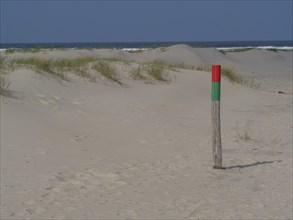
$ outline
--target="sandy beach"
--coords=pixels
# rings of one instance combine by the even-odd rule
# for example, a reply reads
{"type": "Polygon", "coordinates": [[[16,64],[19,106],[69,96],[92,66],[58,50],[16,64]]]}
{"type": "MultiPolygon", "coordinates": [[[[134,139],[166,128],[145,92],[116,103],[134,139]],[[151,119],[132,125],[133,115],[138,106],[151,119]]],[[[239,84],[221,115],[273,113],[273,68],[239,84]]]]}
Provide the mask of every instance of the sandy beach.
{"type": "Polygon", "coordinates": [[[26,52],[1,53],[2,75],[10,84],[1,96],[1,219],[234,219],[292,219],[292,51],[277,51],[253,49],[245,51],[223,52],[210,48],[193,48],[186,45],[176,45],[170,47],[131,52],[114,49],[91,49],[46,50],[33,53],[26,52]],[[212,170],[211,109],[211,73],[207,71],[211,64],[219,64],[234,71],[245,83],[234,83],[224,76],[222,80],[221,115],[223,156],[224,170],[212,170]],[[58,70],[48,66],[37,67],[36,59],[57,61],[60,66],[58,70]],[[90,60],[82,67],[67,60],[90,60]],[[109,64],[114,75],[100,75],[101,68],[109,70],[109,64]],[[153,75],[148,71],[163,68],[162,75],[153,75]],[[78,71],[73,72],[73,65],[78,71]]]}

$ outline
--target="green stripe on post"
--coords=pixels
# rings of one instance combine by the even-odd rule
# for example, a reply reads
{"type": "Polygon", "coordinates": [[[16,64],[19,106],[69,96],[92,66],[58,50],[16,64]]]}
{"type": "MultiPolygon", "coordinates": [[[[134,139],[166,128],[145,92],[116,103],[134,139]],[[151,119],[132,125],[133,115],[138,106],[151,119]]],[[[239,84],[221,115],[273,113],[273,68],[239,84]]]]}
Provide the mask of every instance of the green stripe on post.
{"type": "Polygon", "coordinates": [[[212,101],[220,101],[220,95],[221,95],[220,91],[221,83],[219,82],[212,82],[212,95],[211,97],[212,101]]]}

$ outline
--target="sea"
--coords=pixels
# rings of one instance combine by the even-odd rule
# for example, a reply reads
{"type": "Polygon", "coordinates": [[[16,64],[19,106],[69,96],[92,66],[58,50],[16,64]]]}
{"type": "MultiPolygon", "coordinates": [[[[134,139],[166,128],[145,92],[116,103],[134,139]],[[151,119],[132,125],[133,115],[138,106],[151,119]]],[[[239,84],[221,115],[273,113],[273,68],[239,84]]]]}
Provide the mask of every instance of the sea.
{"type": "Polygon", "coordinates": [[[188,45],[195,48],[216,48],[222,50],[229,50],[245,48],[271,49],[280,50],[293,50],[293,40],[284,40],[280,41],[184,41],[162,42],[101,42],[83,43],[79,42],[71,43],[0,43],[0,51],[4,51],[13,48],[17,49],[40,48],[44,49],[51,48],[63,48],[86,49],[91,49],[112,48],[131,51],[132,50],[144,50],[162,47],[166,47],[179,44],[183,44],[188,45]]]}

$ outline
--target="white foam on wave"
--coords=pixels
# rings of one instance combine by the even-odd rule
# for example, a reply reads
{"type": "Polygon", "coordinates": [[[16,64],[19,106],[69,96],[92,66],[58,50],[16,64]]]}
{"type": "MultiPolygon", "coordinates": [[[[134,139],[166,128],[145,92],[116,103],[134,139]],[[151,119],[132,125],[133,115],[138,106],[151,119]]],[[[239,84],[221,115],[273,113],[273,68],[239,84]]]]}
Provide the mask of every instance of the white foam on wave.
{"type": "Polygon", "coordinates": [[[0,48],[0,53],[2,53],[3,51],[3,54],[6,50],[7,49],[0,48]]]}
{"type": "Polygon", "coordinates": [[[146,51],[150,49],[148,48],[123,48],[122,51],[133,52],[146,51]]]}
{"type": "Polygon", "coordinates": [[[230,51],[245,49],[264,49],[268,50],[266,49],[273,50],[293,50],[293,47],[287,46],[278,47],[276,46],[258,46],[256,47],[252,46],[249,46],[245,47],[222,47],[216,48],[217,50],[230,51]]]}

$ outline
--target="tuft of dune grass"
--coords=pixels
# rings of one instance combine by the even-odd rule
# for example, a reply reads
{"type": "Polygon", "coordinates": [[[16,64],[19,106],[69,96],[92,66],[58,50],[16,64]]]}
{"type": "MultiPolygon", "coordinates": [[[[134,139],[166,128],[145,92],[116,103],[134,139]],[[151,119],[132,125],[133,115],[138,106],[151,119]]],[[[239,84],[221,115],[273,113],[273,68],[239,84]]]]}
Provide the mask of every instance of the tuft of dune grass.
{"type": "Polygon", "coordinates": [[[14,68],[21,67],[25,67],[30,68],[38,73],[48,73],[54,76],[63,80],[67,80],[67,73],[71,73],[81,77],[87,78],[91,80],[94,78],[89,74],[89,70],[92,69],[96,70],[99,69],[103,71],[97,71],[104,75],[109,79],[113,79],[114,81],[118,82],[117,76],[115,78],[113,73],[108,75],[109,71],[112,67],[107,68],[106,62],[118,61],[118,59],[112,58],[87,57],[80,57],[73,59],[56,59],[34,58],[25,58],[17,59],[10,61],[10,66],[11,64],[14,68]],[[89,65],[96,62],[103,64],[89,65]]]}
{"type": "MultiPolygon", "coordinates": [[[[247,86],[253,88],[259,88],[260,85],[259,84],[254,82],[255,81],[251,79],[251,80],[246,79],[235,71],[233,68],[222,66],[221,71],[222,76],[228,79],[230,82],[239,84],[247,86]]],[[[197,67],[196,70],[200,71],[211,72],[211,65],[201,65],[197,67]]]]}
{"type": "Polygon", "coordinates": [[[21,58],[23,59],[19,59],[13,60],[13,64],[17,66],[24,66],[29,67],[38,73],[49,73],[54,76],[63,80],[67,79],[66,78],[66,75],[64,71],[65,66],[63,63],[61,66],[58,60],[53,60],[41,58],[26,58],[28,59],[21,58]]]}
{"type": "Polygon", "coordinates": [[[9,93],[9,89],[11,82],[2,74],[0,74],[0,95],[5,95],[9,93]]]}
{"type": "Polygon", "coordinates": [[[109,62],[105,61],[97,61],[92,67],[92,68],[100,73],[106,78],[117,83],[121,85],[122,84],[117,74],[115,67],[110,64],[109,62]]]}
{"type": "Polygon", "coordinates": [[[147,68],[146,70],[147,74],[154,78],[155,80],[162,81],[166,81],[166,80],[163,75],[164,71],[166,67],[165,63],[161,61],[157,60],[150,62],[147,64],[147,68]]]}
{"type": "Polygon", "coordinates": [[[130,71],[130,76],[131,74],[132,79],[137,80],[141,80],[145,78],[143,75],[143,68],[140,66],[139,66],[135,68],[130,71]]]}
{"type": "Polygon", "coordinates": [[[236,83],[250,87],[255,89],[259,88],[260,84],[255,82],[253,79],[249,80],[244,78],[239,74],[238,74],[231,68],[227,67],[223,67],[221,70],[223,76],[227,78],[230,82],[235,83],[236,83]]]}

